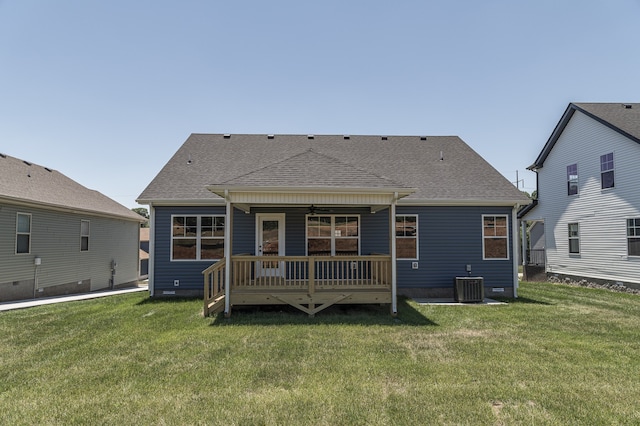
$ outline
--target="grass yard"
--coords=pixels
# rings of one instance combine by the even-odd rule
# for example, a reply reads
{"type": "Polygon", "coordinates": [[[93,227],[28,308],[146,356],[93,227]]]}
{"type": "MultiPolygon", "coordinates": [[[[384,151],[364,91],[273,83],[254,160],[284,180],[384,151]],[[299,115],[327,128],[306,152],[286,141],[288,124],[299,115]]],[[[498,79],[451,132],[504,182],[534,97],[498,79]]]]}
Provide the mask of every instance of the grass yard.
{"type": "Polygon", "coordinates": [[[400,301],[398,318],[389,317],[387,306],[332,307],[312,318],[292,309],[235,310],[230,321],[221,317],[201,318],[201,301],[150,301],[139,293],[0,313],[0,424],[106,424],[129,425],[156,424],[293,425],[387,425],[449,424],[640,425],[640,296],[543,283],[523,283],[518,300],[502,306],[420,306],[409,300],[400,301]]]}

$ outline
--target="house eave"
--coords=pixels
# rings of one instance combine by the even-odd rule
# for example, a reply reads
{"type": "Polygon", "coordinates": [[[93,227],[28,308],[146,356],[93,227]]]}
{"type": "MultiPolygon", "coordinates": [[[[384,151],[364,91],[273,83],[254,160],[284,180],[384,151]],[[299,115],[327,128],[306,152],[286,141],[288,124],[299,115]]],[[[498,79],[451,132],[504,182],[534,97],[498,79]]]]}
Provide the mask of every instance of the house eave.
{"type": "Polygon", "coordinates": [[[82,215],[87,215],[112,219],[125,220],[135,222],[143,223],[148,220],[140,215],[140,219],[130,216],[106,213],[92,210],[75,207],[63,206],[55,204],[22,199],[13,197],[1,196],[0,198],[0,202],[5,202],[12,205],[24,207],[39,208],[54,211],[82,215]]]}
{"type": "Polygon", "coordinates": [[[470,206],[475,207],[479,206],[502,207],[524,206],[530,204],[531,200],[526,201],[524,200],[517,200],[513,199],[503,200],[477,199],[403,199],[398,201],[398,205],[407,206],[470,206]]]}
{"type": "Polygon", "coordinates": [[[338,194],[381,194],[390,195],[397,194],[399,198],[405,197],[415,192],[417,189],[413,188],[399,187],[395,188],[383,187],[335,187],[319,186],[315,187],[305,186],[250,186],[208,185],[206,188],[213,193],[221,197],[225,197],[225,194],[232,193],[276,193],[299,194],[325,194],[329,193],[338,194]]]}
{"type": "Polygon", "coordinates": [[[225,206],[225,200],[221,198],[213,198],[211,199],[136,199],[136,202],[141,205],[156,206],[191,206],[195,207],[202,206],[225,206]]]}

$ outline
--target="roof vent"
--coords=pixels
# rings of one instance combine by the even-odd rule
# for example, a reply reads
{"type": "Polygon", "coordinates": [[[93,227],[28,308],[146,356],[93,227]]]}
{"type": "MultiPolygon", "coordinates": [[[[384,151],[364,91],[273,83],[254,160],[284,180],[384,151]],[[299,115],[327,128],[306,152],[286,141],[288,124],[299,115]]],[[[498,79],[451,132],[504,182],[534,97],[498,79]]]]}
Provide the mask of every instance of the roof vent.
{"type": "Polygon", "coordinates": [[[427,140],[427,137],[425,136],[420,136],[420,140],[425,141],[427,140]]]}
{"type": "Polygon", "coordinates": [[[228,139],[230,139],[231,135],[232,134],[225,134],[224,133],[223,138],[228,139]]]}
{"type": "Polygon", "coordinates": [[[52,171],[53,170],[47,167],[44,167],[45,170],[51,173],[52,171]]]}
{"type": "Polygon", "coordinates": [[[632,109],[632,105],[630,104],[625,104],[623,105],[625,109],[632,109]]]}
{"type": "Polygon", "coordinates": [[[6,158],[6,155],[2,153],[0,153],[0,157],[2,158],[6,158]]]}
{"type": "Polygon", "coordinates": [[[381,136],[381,140],[388,140],[388,137],[386,136],[381,136]]]}
{"type": "Polygon", "coordinates": [[[267,134],[267,138],[270,139],[274,139],[275,136],[273,134],[269,134],[268,136],[267,134]]]}
{"type": "Polygon", "coordinates": [[[25,160],[23,160],[23,163],[29,166],[30,166],[32,165],[33,164],[25,160]]]}
{"type": "Polygon", "coordinates": [[[343,137],[345,140],[349,140],[350,139],[350,135],[343,135],[343,137]]]}
{"type": "Polygon", "coordinates": [[[314,135],[311,134],[306,137],[309,139],[314,139],[314,135]]]}

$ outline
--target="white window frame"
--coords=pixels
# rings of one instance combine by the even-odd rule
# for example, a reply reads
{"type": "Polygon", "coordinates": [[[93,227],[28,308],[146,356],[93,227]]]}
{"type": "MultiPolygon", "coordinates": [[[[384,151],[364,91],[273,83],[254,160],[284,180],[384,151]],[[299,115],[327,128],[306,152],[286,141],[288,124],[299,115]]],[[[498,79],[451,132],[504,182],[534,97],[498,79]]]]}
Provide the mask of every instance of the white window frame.
{"type": "Polygon", "coordinates": [[[567,224],[568,247],[568,251],[569,255],[579,255],[580,253],[580,226],[579,222],[571,222],[567,224]],[[571,241],[575,239],[578,243],[578,251],[576,252],[572,252],[571,249],[571,241]],[[576,225],[577,229],[577,235],[572,237],[571,232],[571,227],[572,225],[576,225]]]}
{"type": "Polygon", "coordinates": [[[607,190],[615,188],[615,159],[613,151],[600,156],[600,171],[601,189],[603,190],[607,190]],[[609,172],[613,174],[613,185],[609,187],[605,188],[603,187],[604,183],[603,175],[609,172]],[[611,169],[608,169],[603,171],[602,168],[603,163],[601,158],[610,155],[611,155],[611,169]]]}
{"type": "Polygon", "coordinates": [[[330,256],[336,256],[335,247],[336,238],[341,239],[357,239],[358,253],[357,255],[360,256],[361,252],[361,218],[359,214],[307,214],[305,217],[305,255],[309,257],[308,251],[309,239],[324,239],[331,238],[331,252],[330,256]],[[318,237],[309,237],[308,224],[308,217],[331,217],[331,229],[330,236],[318,237]],[[358,221],[358,237],[344,237],[336,236],[335,221],[336,217],[356,217],[358,221]]]}
{"type": "Polygon", "coordinates": [[[396,214],[396,216],[394,224],[396,243],[396,249],[397,247],[397,239],[415,239],[416,244],[415,257],[413,258],[408,258],[396,257],[397,260],[419,260],[419,214],[396,214]],[[409,217],[407,216],[415,217],[415,236],[398,236],[396,227],[395,229],[395,224],[397,224],[397,219],[400,217],[409,217]]]}
{"type": "Polygon", "coordinates": [[[15,255],[26,255],[31,254],[32,231],[33,223],[32,218],[32,214],[30,213],[16,212],[16,227],[15,250],[15,255]],[[28,252],[18,252],[18,236],[22,235],[27,235],[29,239],[28,246],[28,252]],[[19,231],[19,216],[28,216],[29,220],[29,232],[23,232],[19,231]]]}
{"type": "Polygon", "coordinates": [[[80,223],[80,251],[83,252],[87,252],[89,251],[90,243],[90,221],[88,220],[81,220],[80,223]],[[82,242],[85,237],[87,240],[87,248],[83,250],[83,247],[82,242]],[[86,235],[83,231],[83,224],[86,223],[87,225],[87,230],[86,235]]]}
{"type": "Polygon", "coordinates": [[[579,176],[578,163],[573,163],[568,165],[566,169],[567,173],[567,196],[574,196],[579,195],[579,176]],[[575,181],[576,190],[575,194],[570,193],[571,183],[575,181]],[[569,173],[569,167],[573,167],[571,166],[575,166],[575,175],[571,175],[569,173]],[[570,178],[573,176],[575,176],[575,179],[570,178]]]}
{"type": "MultiPolygon", "coordinates": [[[[216,218],[222,218],[226,221],[226,215],[204,214],[172,214],[170,224],[170,262],[190,262],[209,261],[213,262],[218,260],[221,258],[207,259],[201,258],[202,240],[221,240],[224,245],[225,238],[224,234],[221,236],[202,237],[202,217],[212,217],[213,225],[215,229],[216,218]],[[174,218],[180,217],[184,218],[193,217],[197,218],[197,229],[195,237],[177,237],[173,235],[174,218]],[[175,259],[173,251],[174,243],[176,239],[196,239],[196,257],[193,259],[175,259]]],[[[225,228],[223,226],[223,234],[225,228]]]]}
{"type": "Polygon", "coordinates": [[[509,239],[509,216],[505,214],[483,214],[481,218],[482,240],[482,248],[483,260],[492,261],[499,261],[510,260],[509,239]],[[490,257],[486,257],[485,248],[485,239],[497,239],[504,239],[506,244],[506,257],[502,258],[490,257]],[[505,218],[505,226],[506,234],[505,236],[493,235],[485,235],[485,218],[505,218]]]}
{"type": "Polygon", "coordinates": [[[638,222],[640,223],[640,217],[634,217],[632,218],[627,218],[625,222],[626,224],[627,251],[627,255],[635,258],[640,256],[640,254],[633,254],[629,253],[629,239],[640,239],[640,224],[636,225],[635,223],[638,222]],[[634,231],[634,235],[630,235],[630,231],[632,228],[634,231]],[[631,227],[629,221],[633,221],[634,223],[631,227]]]}

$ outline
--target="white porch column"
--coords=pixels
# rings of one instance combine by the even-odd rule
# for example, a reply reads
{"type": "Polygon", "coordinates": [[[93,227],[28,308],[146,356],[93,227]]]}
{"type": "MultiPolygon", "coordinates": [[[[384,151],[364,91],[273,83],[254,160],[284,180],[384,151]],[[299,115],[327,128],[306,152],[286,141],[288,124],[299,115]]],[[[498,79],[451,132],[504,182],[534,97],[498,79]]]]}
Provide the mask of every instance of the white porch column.
{"type": "Polygon", "coordinates": [[[392,283],[392,315],[397,315],[397,271],[396,248],[395,227],[396,205],[398,194],[396,193],[393,198],[390,208],[390,225],[389,227],[390,231],[391,261],[392,283]]]}
{"type": "Polygon", "coordinates": [[[224,244],[224,254],[226,262],[225,269],[225,306],[224,313],[227,318],[230,314],[231,307],[230,300],[231,274],[232,235],[233,223],[233,208],[227,192],[226,190],[226,198],[225,231],[224,244]]]}

